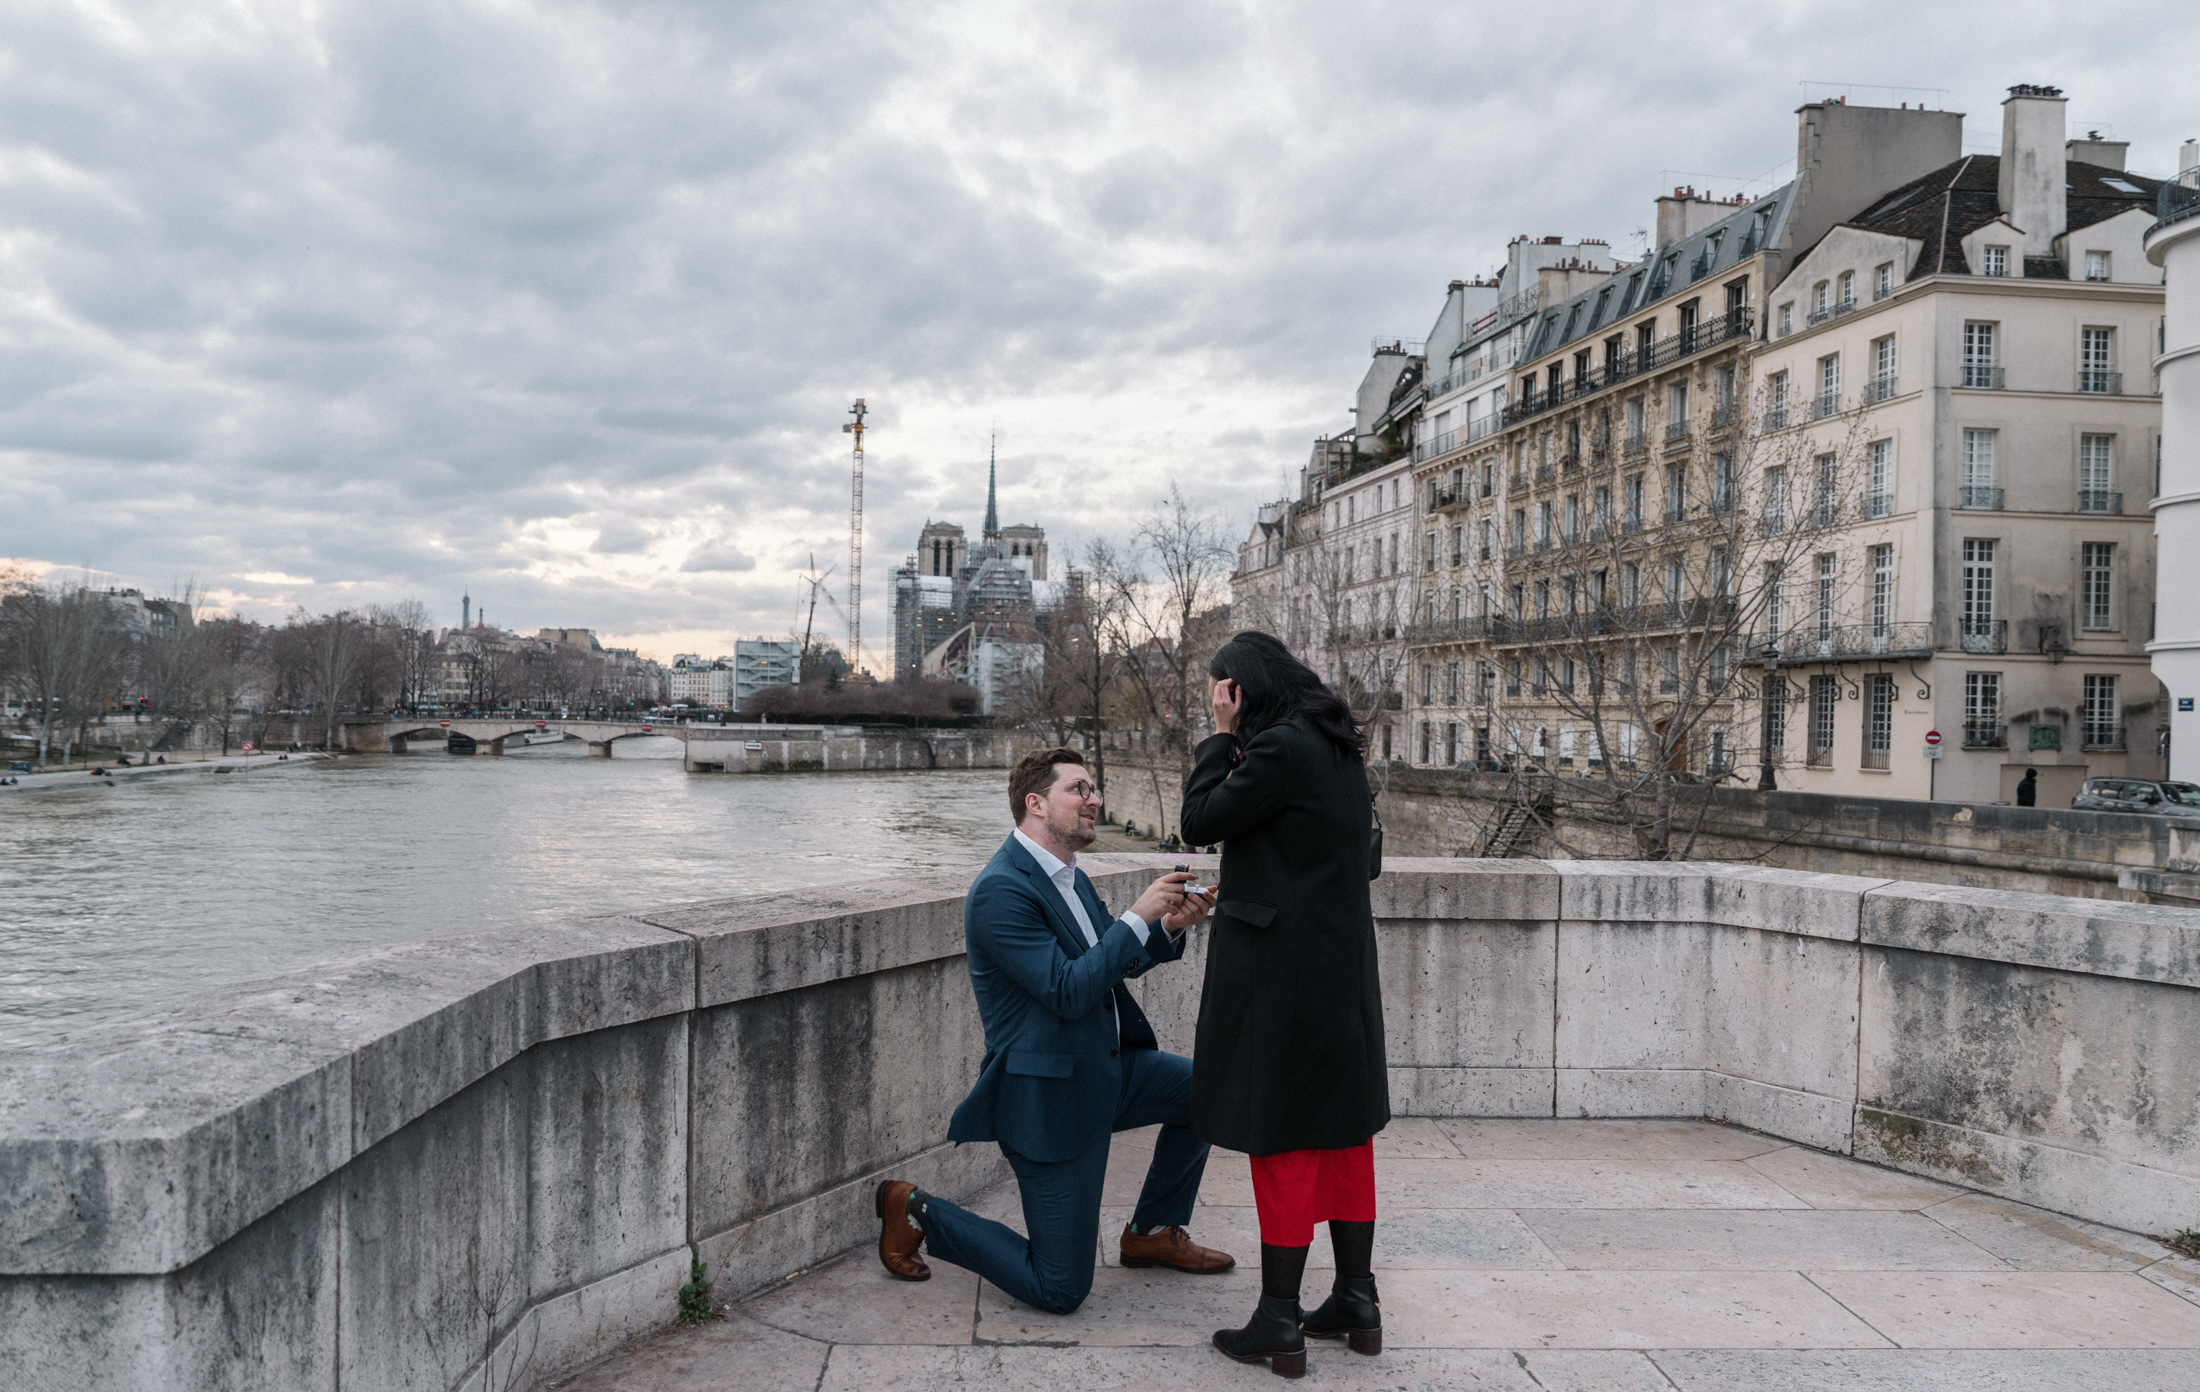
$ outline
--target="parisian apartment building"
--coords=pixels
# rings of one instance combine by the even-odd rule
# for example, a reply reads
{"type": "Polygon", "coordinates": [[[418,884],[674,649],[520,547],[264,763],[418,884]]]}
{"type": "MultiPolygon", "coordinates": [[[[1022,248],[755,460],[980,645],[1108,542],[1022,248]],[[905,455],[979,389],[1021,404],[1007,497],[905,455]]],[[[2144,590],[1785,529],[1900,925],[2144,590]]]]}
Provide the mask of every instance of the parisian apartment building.
{"type": "Polygon", "coordinates": [[[1387,756],[1416,766],[1592,774],[1649,754],[1711,779],[1851,795],[2001,801],[2028,767],[2040,770],[2041,805],[2065,805],[2084,777],[2161,772],[2168,700],[2149,669],[2162,397],[2152,367],[2163,316],[2163,275],[2143,246],[2164,181],[2127,169],[2123,144],[2068,130],[2062,94],[2021,85],[2003,102],[2000,154],[1965,154],[1961,113],[1821,102],[1800,109],[1795,179],[1756,197],[1715,198],[1685,187],[1657,200],[1654,241],[1632,262],[1593,242],[1516,241],[1493,284],[1454,282],[1425,344],[1380,345],[1349,434],[1317,442],[1297,496],[1265,506],[1240,551],[1239,591],[1335,681],[1359,673],[1396,681],[1365,704],[1386,711],[1387,756]]]}

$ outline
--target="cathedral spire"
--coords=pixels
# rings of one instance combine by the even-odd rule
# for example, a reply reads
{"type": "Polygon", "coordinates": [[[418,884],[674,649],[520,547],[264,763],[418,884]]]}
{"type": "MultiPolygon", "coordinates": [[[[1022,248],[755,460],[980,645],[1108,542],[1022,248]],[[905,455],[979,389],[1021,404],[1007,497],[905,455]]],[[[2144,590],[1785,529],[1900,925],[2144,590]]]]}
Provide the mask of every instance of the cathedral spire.
{"type": "Polygon", "coordinates": [[[997,431],[989,439],[989,467],[988,496],[983,531],[984,540],[997,541],[1000,534],[998,519],[996,482],[997,478],[997,431]]]}

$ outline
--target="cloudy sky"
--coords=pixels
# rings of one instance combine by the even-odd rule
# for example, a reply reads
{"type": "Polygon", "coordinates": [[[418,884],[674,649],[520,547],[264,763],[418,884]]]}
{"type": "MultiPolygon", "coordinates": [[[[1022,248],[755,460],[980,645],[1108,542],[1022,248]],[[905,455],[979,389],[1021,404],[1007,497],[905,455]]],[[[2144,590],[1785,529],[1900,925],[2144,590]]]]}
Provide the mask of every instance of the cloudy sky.
{"type": "Polygon", "coordinates": [[[193,580],[223,607],[260,618],[414,596],[450,624],[467,589],[500,626],[583,625],[662,657],[789,628],[801,569],[846,561],[849,401],[871,403],[866,636],[875,655],[888,634],[887,576],[927,517],[980,521],[987,431],[1000,430],[1003,520],[1042,523],[1057,549],[1127,532],[1173,481],[1239,526],[1298,469],[1312,436],[1340,427],[1373,337],[1424,335],[1449,279],[1490,271],[1513,235],[1601,236],[1630,253],[1659,188],[1686,181],[1722,194],[1791,171],[1798,103],[1845,85],[1857,102],[1927,99],[1969,113],[1966,144],[1998,152],[1999,98],[2013,81],[2062,85],[2073,121],[2131,141],[2134,169],[2173,173],[2177,141],[2200,133],[2200,35],[2180,4],[1275,5],[1139,0],[1100,5],[459,0],[298,3],[9,3],[0,17],[0,553],[164,591],[193,580]]]}

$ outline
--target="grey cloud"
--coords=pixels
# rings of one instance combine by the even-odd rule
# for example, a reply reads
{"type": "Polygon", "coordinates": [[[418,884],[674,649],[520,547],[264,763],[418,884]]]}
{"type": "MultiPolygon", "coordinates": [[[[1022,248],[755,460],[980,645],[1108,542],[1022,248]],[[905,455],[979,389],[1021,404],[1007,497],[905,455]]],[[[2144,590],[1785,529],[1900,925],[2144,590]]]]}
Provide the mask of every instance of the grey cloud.
{"type": "Polygon", "coordinates": [[[814,5],[350,0],[290,12],[129,7],[106,16],[40,0],[10,10],[0,101],[0,474],[35,508],[0,513],[0,552],[221,583],[246,571],[315,576],[304,603],[419,594],[442,610],[467,586],[508,620],[583,623],[611,632],[781,628],[800,561],[843,558],[848,466],[836,425],[853,395],[879,409],[866,587],[874,599],[926,516],[977,520],[986,422],[1044,400],[1049,419],[1004,459],[1004,495],[1064,540],[1121,534],[1175,472],[1198,498],[1239,514],[1304,458],[1307,436],[1336,426],[1372,335],[1423,333],[1448,279],[1489,269],[1512,234],[1608,235],[1622,249],[1668,167],[1753,174],[1792,156],[1796,78],[1828,71],[1899,82],[1884,36],[1926,54],[1983,141],[2007,81],[2059,80],[2085,117],[2115,121],[2139,168],[2158,168],[2183,133],[2163,117],[2200,44],[2167,6],[2109,3],[2078,28],[2001,8],[1860,3],[1840,13],[1714,2],[1677,27],[1642,4],[1519,10],[1387,4],[1037,6],[849,0],[814,5]],[[751,546],[649,547],[674,518],[709,517],[751,546]],[[600,533],[572,555],[538,540],[557,525],[600,533]]]}

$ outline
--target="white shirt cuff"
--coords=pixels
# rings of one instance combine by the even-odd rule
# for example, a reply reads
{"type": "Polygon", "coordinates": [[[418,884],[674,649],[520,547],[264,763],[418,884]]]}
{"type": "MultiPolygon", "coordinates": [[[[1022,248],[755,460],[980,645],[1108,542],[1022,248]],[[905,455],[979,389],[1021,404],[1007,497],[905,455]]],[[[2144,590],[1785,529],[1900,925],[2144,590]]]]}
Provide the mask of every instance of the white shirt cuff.
{"type": "Polygon", "coordinates": [[[1144,945],[1148,940],[1150,926],[1133,911],[1126,911],[1120,916],[1120,921],[1129,926],[1137,936],[1140,943],[1144,945]]]}

